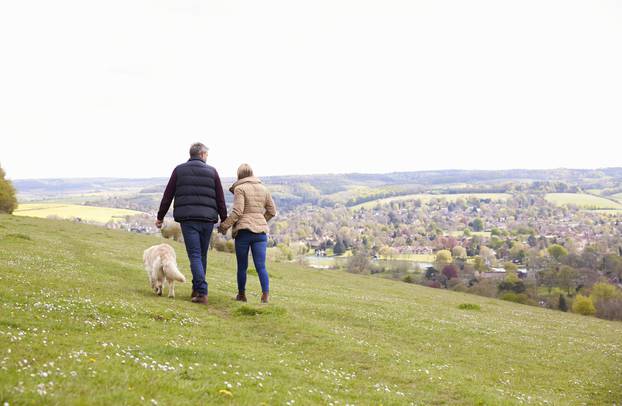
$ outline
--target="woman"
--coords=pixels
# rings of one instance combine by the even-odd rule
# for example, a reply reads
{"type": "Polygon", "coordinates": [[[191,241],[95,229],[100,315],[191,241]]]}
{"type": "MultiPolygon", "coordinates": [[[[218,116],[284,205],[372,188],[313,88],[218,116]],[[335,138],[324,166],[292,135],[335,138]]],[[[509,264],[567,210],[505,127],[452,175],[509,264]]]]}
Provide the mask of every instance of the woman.
{"type": "Polygon", "coordinates": [[[246,302],[245,288],[249,249],[251,250],[256,270],[261,284],[262,292],[261,303],[267,303],[269,295],[269,279],[265,264],[266,260],[267,240],[268,227],[267,222],[276,215],[276,208],[269,191],[258,178],[254,177],[252,169],[248,164],[242,164],[238,169],[237,176],[238,180],[229,189],[234,195],[234,201],[232,211],[225,221],[219,227],[218,231],[224,234],[233,225],[232,235],[235,240],[235,248],[237,260],[237,270],[238,292],[236,300],[246,302]]]}

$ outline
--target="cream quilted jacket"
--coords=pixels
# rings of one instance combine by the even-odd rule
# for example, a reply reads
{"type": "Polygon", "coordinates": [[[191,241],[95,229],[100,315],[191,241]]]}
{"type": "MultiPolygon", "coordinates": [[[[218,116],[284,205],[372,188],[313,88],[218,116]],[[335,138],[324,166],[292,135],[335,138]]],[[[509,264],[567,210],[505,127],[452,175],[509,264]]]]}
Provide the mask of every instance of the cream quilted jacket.
{"type": "Polygon", "coordinates": [[[225,230],[233,226],[232,234],[234,239],[237,235],[238,231],[246,229],[256,233],[268,233],[269,229],[267,222],[277,214],[275,205],[270,193],[257,177],[248,177],[237,181],[233,184],[229,190],[234,194],[234,199],[232,211],[227,218],[221,225],[225,230]]]}

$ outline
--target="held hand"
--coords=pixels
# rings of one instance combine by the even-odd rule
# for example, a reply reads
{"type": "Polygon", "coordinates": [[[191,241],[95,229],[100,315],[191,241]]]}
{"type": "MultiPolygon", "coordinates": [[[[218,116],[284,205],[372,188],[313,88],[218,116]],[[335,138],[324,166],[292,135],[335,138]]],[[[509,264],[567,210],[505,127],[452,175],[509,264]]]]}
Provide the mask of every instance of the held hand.
{"type": "Polygon", "coordinates": [[[161,228],[163,224],[163,221],[161,220],[156,220],[155,225],[158,229],[162,229],[161,228]]]}
{"type": "Polygon", "coordinates": [[[218,232],[224,235],[226,235],[227,231],[227,230],[222,224],[222,222],[218,227],[218,232]]]}

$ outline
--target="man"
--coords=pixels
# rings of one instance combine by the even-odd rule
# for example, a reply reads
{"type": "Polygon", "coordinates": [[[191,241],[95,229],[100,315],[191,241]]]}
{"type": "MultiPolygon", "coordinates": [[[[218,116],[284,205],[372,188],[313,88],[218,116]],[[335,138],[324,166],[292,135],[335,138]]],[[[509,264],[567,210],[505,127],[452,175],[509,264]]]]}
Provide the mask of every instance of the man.
{"type": "Polygon", "coordinates": [[[174,220],[180,223],[193,277],[192,302],[207,305],[208,287],[205,277],[207,264],[207,252],[214,226],[219,216],[222,223],[227,217],[227,212],[222,185],[216,169],[206,164],[208,149],[203,143],[195,143],[190,148],[190,159],[185,163],[178,165],[173,171],[164,193],[157,216],[156,227],[162,227],[164,217],[170,208],[171,203],[174,198],[174,220]]]}

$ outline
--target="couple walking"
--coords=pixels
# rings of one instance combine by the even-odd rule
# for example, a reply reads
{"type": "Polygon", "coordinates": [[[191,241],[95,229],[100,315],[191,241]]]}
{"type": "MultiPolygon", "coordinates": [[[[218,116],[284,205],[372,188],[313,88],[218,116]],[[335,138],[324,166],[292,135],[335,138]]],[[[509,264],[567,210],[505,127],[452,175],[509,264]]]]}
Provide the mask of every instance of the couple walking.
{"type": "Polygon", "coordinates": [[[245,289],[249,249],[251,252],[262,290],[261,303],[267,303],[269,295],[269,279],[265,263],[267,246],[268,221],[276,215],[276,208],[269,191],[253,173],[250,165],[242,164],[238,169],[237,180],[229,189],[234,195],[232,212],[228,216],[222,185],[216,169],[206,164],[208,149],[203,143],[195,143],[190,148],[190,160],[175,167],[165,190],[155,224],[158,228],[162,227],[164,218],[174,198],[174,220],[180,223],[193,277],[192,301],[196,303],[207,304],[208,298],[208,285],[206,279],[207,253],[214,226],[220,217],[221,222],[217,230],[224,234],[233,226],[232,235],[235,240],[235,249],[237,260],[237,271],[238,293],[235,300],[246,301],[245,289]]]}

